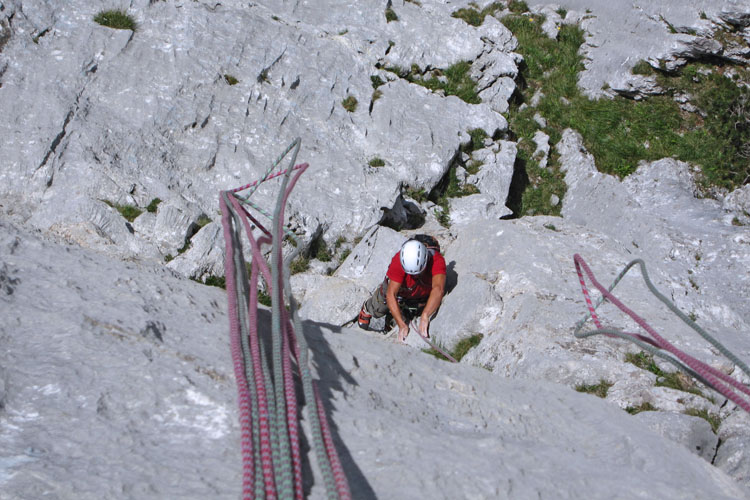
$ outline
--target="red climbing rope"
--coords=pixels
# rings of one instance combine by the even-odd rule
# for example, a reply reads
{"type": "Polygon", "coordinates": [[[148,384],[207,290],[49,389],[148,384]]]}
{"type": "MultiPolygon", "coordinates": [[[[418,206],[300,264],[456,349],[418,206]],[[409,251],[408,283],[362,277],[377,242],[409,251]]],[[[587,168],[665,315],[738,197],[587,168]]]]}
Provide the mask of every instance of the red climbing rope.
{"type": "MultiPolygon", "coordinates": [[[[583,274],[585,274],[594,286],[602,293],[603,297],[629,316],[642,328],[651,335],[651,338],[636,334],[624,332],[619,332],[620,336],[642,341],[669,352],[702,378],[715,390],[745,410],[750,413],[750,403],[723,383],[727,384],[750,396],[750,389],[733,378],[678,349],[661,336],[642,318],[626,306],[606,288],[600,284],[587,264],[579,254],[574,254],[574,262],[590,316],[601,333],[610,334],[603,327],[595,310],[596,308],[590,298],[583,274]]],[[[626,267],[626,270],[635,263],[640,263],[644,279],[651,290],[663,303],[667,299],[657,291],[648,278],[643,261],[637,259],[626,267]]],[[[695,326],[692,321],[687,321],[691,328],[695,326]]],[[[718,347],[718,342],[711,338],[712,343],[718,347]]],[[[746,371],[744,363],[737,364],[746,371]]],[[[731,354],[731,359],[738,361],[736,357],[731,354]]],[[[677,309],[670,303],[670,309],[677,309]]],[[[679,314],[680,318],[684,320],[684,315],[679,314]]],[[[721,346],[723,353],[727,349],[721,346]]],[[[709,337],[703,332],[703,337],[709,337]]]]}
{"type": "Polygon", "coordinates": [[[297,380],[302,384],[312,435],[311,441],[329,498],[351,498],[347,481],[334,446],[320,394],[310,373],[308,352],[284,267],[289,264],[282,259],[281,240],[284,233],[290,234],[283,226],[284,210],[288,198],[298,179],[307,168],[307,164],[294,165],[300,142],[298,138],[272,166],[261,180],[219,194],[226,247],[225,263],[230,325],[230,344],[238,390],[243,468],[243,499],[266,498],[304,498],[299,424],[302,417],[297,402],[297,380]],[[243,205],[247,205],[270,218],[269,213],[236,194],[241,191],[282,175],[283,181],[272,220],[273,233],[265,228],[243,205]],[[258,327],[258,287],[261,276],[272,299],[271,331],[258,327]],[[244,260],[241,241],[242,228],[249,242],[252,259],[249,270],[244,260]],[[289,169],[274,173],[270,173],[288,152],[293,151],[289,169]],[[263,245],[272,245],[272,257],[270,267],[263,254],[263,245]],[[262,234],[256,239],[253,229],[259,229],[262,234]]]}

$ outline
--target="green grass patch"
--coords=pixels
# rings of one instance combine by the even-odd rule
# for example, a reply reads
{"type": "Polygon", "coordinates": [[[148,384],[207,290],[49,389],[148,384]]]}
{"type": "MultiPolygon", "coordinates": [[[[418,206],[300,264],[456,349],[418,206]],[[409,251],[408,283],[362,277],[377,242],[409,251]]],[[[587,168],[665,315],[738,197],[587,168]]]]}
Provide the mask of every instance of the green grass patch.
{"type": "Polygon", "coordinates": [[[370,77],[373,89],[378,89],[378,88],[386,83],[387,82],[383,81],[379,75],[371,75],[370,77]]]}
{"type": "Polygon", "coordinates": [[[479,10],[476,4],[469,4],[468,7],[459,9],[451,14],[452,17],[460,19],[470,25],[477,27],[481,25],[487,15],[492,15],[498,11],[503,10],[504,6],[501,2],[494,2],[483,9],[479,10]]]}
{"type": "Polygon", "coordinates": [[[310,250],[310,254],[314,256],[318,260],[324,262],[330,262],[332,259],[332,255],[322,237],[319,237],[314,240],[311,245],[310,250]]]}
{"type": "Polygon", "coordinates": [[[368,165],[371,167],[381,167],[385,166],[385,161],[379,157],[376,156],[369,161],[368,165]]]}
{"type": "Polygon", "coordinates": [[[613,386],[613,384],[603,379],[601,379],[598,384],[592,385],[581,384],[576,386],[575,389],[577,392],[581,392],[595,395],[601,398],[606,398],[609,388],[613,386]]]}
{"type": "Polygon", "coordinates": [[[205,285],[218,287],[226,290],[226,281],[225,276],[210,276],[205,278],[203,282],[205,285]]]}
{"type": "Polygon", "coordinates": [[[644,402],[637,406],[629,406],[625,408],[625,411],[630,414],[633,415],[646,411],[657,411],[658,409],[648,402],[644,402]]]}
{"type": "Polygon", "coordinates": [[[524,13],[529,11],[529,8],[525,1],[511,0],[508,5],[508,9],[512,12],[519,14],[524,13]]]}
{"type": "Polygon", "coordinates": [[[204,227],[212,221],[207,215],[203,214],[198,217],[196,223],[199,228],[203,228],[204,227]]]}
{"type": "MultiPolygon", "coordinates": [[[[556,195],[561,201],[567,189],[564,179],[564,175],[554,162],[548,160],[548,164],[554,164],[554,168],[541,168],[536,161],[530,158],[530,152],[522,146],[529,144],[525,141],[517,151],[517,160],[525,163],[525,170],[528,180],[528,184],[521,197],[521,205],[519,213],[523,215],[550,215],[559,216],[563,205],[559,202],[553,206],[551,196],[556,195]]],[[[550,159],[557,159],[557,153],[552,153],[550,159]]]]}
{"type": "Polygon", "coordinates": [[[473,194],[479,193],[479,189],[475,185],[468,183],[460,184],[456,174],[456,167],[451,167],[448,172],[448,184],[442,196],[450,198],[454,198],[466,196],[473,194]]]}
{"type": "Polygon", "coordinates": [[[657,376],[656,386],[666,387],[698,395],[705,398],[706,396],[696,387],[691,377],[679,371],[671,372],[666,372],[659,368],[651,354],[642,351],[636,354],[634,353],[626,353],[625,357],[625,361],[631,363],[640,368],[650,372],[657,376]]]}
{"type": "Polygon", "coordinates": [[[184,253],[190,248],[191,244],[190,238],[189,240],[188,238],[184,243],[184,245],[177,251],[178,255],[180,255],[184,253]]]}
{"type": "Polygon", "coordinates": [[[163,201],[157,197],[157,198],[152,199],[151,201],[146,208],[147,212],[151,213],[155,213],[157,211],[158,205],[163,201]]]}
{"type": "Polygon", "coordinates": [[[428,193],[422,188],[417,188],[407,187],[404,192],[405,196],[414,200],[418,203],[422,203],[428,200],[428,193]]]}
{"type": "MultiPolygon", "coordinates": [[[[557,40],[550,39],[541,30],[542,16],[508,15],[501,20],[519,40],[518,52],[523,55],[525,62],[521,67],[520,99],[512,104],[508,115],[510,129],[519,139],[530,140],[539,127],[533,120],[534,113],[539,112],[547,121],[546,131],[556,143],[565,127],[581,132],[586,149],[594,156],[599,171],[623,177],[633,173],[641,161],[651,162],[666,157],[672,157],[699,165],[703,171],[699,182],[702,187],[716,186],[732,189],[750,181],[750,90],[722,74],[727,69],[699,63],[687,64],[678,74],[654,70],[646,61],[639,62],[633,70],[638,74],[655,74],[659,85],[667,90],[667,95],[646,98],[636,101],[624,98],[589,100],[577,89],[577,75],[583,68],[578,50],[583,40],[583,33],[578,26],[562,25],[557,40]],[[683,111],[672,97],[677,93],[692,95],[691,103],[701,110],[702,114],[683,111]],[[519,109],[522,102],[527,101],[539,89],[544,95],[537,108],[519,109]]],[[[538,179],[530,179],[529,186],[534,189],[547,182],[560,179],[544,179],[540,171],[538,179]]],[[[748,80],[744,68],[736,67],[733,74],[740,74],[740,82],[748,80]]],[[[547,197],[543,191],[532,198],[540,200],[547,197]]],[[[546,188],[563,199],[557,188],[546,188]]],[[[551,160],[548,165],[554,170],[558,166],[551,160]]],[[[535,173],[532,167],[528,173],[531,178],[535,173]]]]}
{"type": "Polygon", "coordinates": [[[341,103],[345,110],[349,111],[347,112],[352,112],[356,111],[358,103],[357,99],[353,96],[352,95],[348,95],[345,99],[343,99],[341,103]]]}
{"type": "Polygon", "coordinates": [[[101,200],[106,204],[111,207],[117,210],[123,218],[132,223],[135,219],[143,213],[143,210],[133,205],[125,205],[112,202],[105,200],[101,200]]]}
{"type": "Polygon", "coordinates": [[[706,409],[687,408],[684,412],[684,414],[698,417],[702,418],[709,423],[714,434],[717,434],[719,427],[721,423],[721,419],[719,415],[714,413],[711,413],[706,409]]]}
{"type": "Polygon", "coordinates": [[[438,207],[434,210],[434,214],[438,223],[442,226],[446,228],[450,227],[450,201],[446,198],[441,200],[438,207]]]}
{"type": "Polygon", "coordinates": [[[136,31],[136,21],[123,10],[106,10],[98,13],[94,16],[93,20],[101,25],[115,29],[122,29],[136,31]]]}
{"type": "Polygon", "coordinates": [[[469,350],[476,346],[482,341],[483,335],[481,334],[476,334],[469,337],[460,340],[456,345],[453,350],[451,354],[458,362],[467,354],[469,350]]]}
{"type": "Polygon", "coordinates": [[[471,159],[465,168],[467,172],[471,175],[476,175],[484,164],[484,162],[480,160],[477,160],[471,159]]]}
{"type": "Polygon", "coordinates": [[[647,61],[643,60],[639,60],[633,67],[631,71],[633,74],[640,75],[652,75],[656,73],[656,71],[647,61]]]}
{"type": "Polygon", "coordinates": [[[290,267],[290,273],[293,274],[301,273],[307,271],[309,268],[309,259],[304,256],[300,256],[291,262],[290,267]]]}
{"type": "Polygon", "coordinates": [[[489,137],[489,134],[484,130],[480,128],[473,129],[469,129],[468,133],[470,137],[470,142],[462,146],[462,151],[468,154],[474,151],[484,148],[484,143],[485,139],[489,137]]]}
{"type": "Polygon", "coordinates": [[[643,351],[636,353],[631,353],[629,352],[625,354],[625,361],[645,370],[655,374],[658,376],[663,373],[659,368],[655,362],[653,356],[643,351]]]}
{"type": "MultiPolygon", "coordinates": [[[[460,340],[449,354],[457,361],[460,361],[468,352],[471,349],[479,344],[483,338],[483,334],[476,334],[460,340]]],[[[438,351],[433,348],[428,349],[423,349],[423,352],[432,355],[441,360],[450,361],[438,351]]],[[[443,346],[440,346],[444,351],[443,346]]]]}
{"type": "Polygon", "coordinates": [[[258,302],[263,305],[269,307],[273,306],[272,305],[272,299],[270,295],[264,290],[259,289],[258,292],[258,302]]]}
{"type": "Polygon", "coordinates": [[[430,78],[424,78],[421,69],[415,63],[408,70],[397,66],[382,68],[387,71],[391,72],[410,82],[424,87],[432,91],[442,90],[446,96],[453,95],[470,104],[479,104],[481,100],[478,95],[476,84],[469,75],[471,63],[467,61],[461,61],[445,69],[437,71],[440,75],[436,76],[432,71],[430,78]],[[441,75],[445,77],[446,82],[437,77],[441,75]]]}

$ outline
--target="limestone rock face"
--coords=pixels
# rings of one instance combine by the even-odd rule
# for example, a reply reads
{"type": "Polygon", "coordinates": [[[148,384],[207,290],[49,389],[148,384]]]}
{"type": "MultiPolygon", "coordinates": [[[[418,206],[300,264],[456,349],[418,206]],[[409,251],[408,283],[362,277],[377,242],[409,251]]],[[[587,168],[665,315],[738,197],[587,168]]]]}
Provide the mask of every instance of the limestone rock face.
{"type": "MultiPolygon", "coordinates": [[[[371,291],[382,282],[392,258],[407,238],[403,235],[386,227],[375,227],[367,232],[361,241],[337,270],[334,275],[338,277],[346,278],[355,281],[366,289],[371,291]]],[[[366,300],[365,296],[362,301],[366,300]]]]}
{"type": "MultiPolygon", "coordinates": [[[[403,186],[430,191],[446,172],[460,145],[469,141],[468,130],[481,127],[490,135],[507,130],[504,116],[517,72],[514,37],[497,19],[478,29],[450,16],[453,7],[429,2],[403,5],[398,22],[387,22],[382,6],[293,8],[273,2],[150,2],[138,0],[127,11],[138,24],[136,31],[110,29],[92,21],[99,7],[86,2],[5,2],[0,17],[0,107],[5,118],[0,125],[0,153],[6,165],[0,174],[1,211],[13,219],[127,259],[135,255],[161,260],[184,246],[199,215],[218,221],[217,192],[259,177],[293,138],[300,135],[305,149],[299,160],[314,165],[292,198],[288,217],[309,240],[323,225],[331,242],[343,234],[360,234],[380,220],[380,209],[393,207],[403,186]],[[475,62],[481,58],[474,74],[492,90],[487,103],[468,104],[453,96],[443,97],[380,68],[419,66],[421,70],[440,70],[462,61],[475,62]],[[163,199],[155,221],[129,225],[101,201],[144,208],[155,198],[163,199]],[[392,80],[374,90],[370,75],[392,80]],[[349,112],[341,103],[350,96],[358,103],[349,112]],[[367,166],[375,156],[385,161],[384,168],[367,166]],[[425,41],[425,32],[438,37],[425,41]]],[[[205,260],[187,260],[179,271],[196,278],[216,264],[205,260]]],[[[270,202],[268,189],[262,186],[255,198],[262,205],[270,202]]]]}
{"type": "Polygon", "coordinates": [[[4,346],[0,356],[2,457],[0,468],[4,498],[122,498],[199,498],[236,496],[241,475],[239,448],[233,444],[239,439],[233,372],[227,342],[226,297],[221,290],[184,280],[163,267],[120,262],[75,246],[52,244],[5,221],[0,222],[0,317],[0,337],[4,346]]]}
{"type": "MultiPolygon", "coordinates": [[[[0,465],[4,498],[114,498],[238,498],[241,484],[240,442],[223,292],[185,280],[160,267],[118,261],[77,247],[50,242],[4,221],[0,225],[0,314],[0,336],[5,347],[0,354],[0,439],[4,453],[0,465]]],[[[656,435],[613,406],[553,383],[503,379],[482,369],[462,365],[452,366],[417,351],[373,339],[360,332],[306,320],[304,331],[311,348],[322,399],[334,424],[332,429],[354,498],[506,498],[546,496],[609,498],[612,491],[626,487],[637,498],[679,498],[683,497],[744,498],[744,493],[732,479],[683,448],[656,435]],[[428,475],[413,473],[415,463],[432,472],[428,475]]],[[[309,498],[325,498],[322,482],[313,470],[304,483],[309,498]]],[[[259,311],[260,328],[269,328],[270,312],[259,311]]]]}
{"type": "MultiPolygon", "coordinates": [[[[217,193],[260,178],[294,137],[302,137],[301,161],[311,165],[292,195],[286,215],[304,247],[318,239],[331,247],[344,237],[351,250],[292,277],[325,401],[355,498],[610,498],[613,491],[626,491],[634,498],[745,498],[750,484],[750,416],[710,391],[691,393],[664,386],[662,377],[625,361],[638,348],[612,338],[575,339],[572,328],[586,310],[571,256],[579,252],[606,285],[630,259],[644,258],[653,283],[741,358],[750,360],[750,192],[747,186],[712,200],[699,197],[691,166],[668,158],[645,164],[624,181],[598,172],[579,135],[567,130],[556,145],[540,131],[534,156],[543,166],[555,146],[568,184],[560,217],[525,217],[506,221],[518,146],[506,118],[522,62],[516,38],[492,15],[476,28],[450,15],[469,1],[339,2],[136,0],[122,5],[138,24],[136,31],[107,29],[92,20],[103,6],[80,0],[0,0],[0,404],[0,498],[238,498],[241,474],[235,391],[226,330],[225,292],[187,280],[223,275],[223,243],[217,193]],[[468,337],[483,336],[456,367],[419,352],[428,346],[413,333],[404,347],[348,327],[406,237],[423,231],[439,238],[448,265],[447,294],[430,330],[434,340],[449,350],[468,337]],[[466,61],[482,103],[470,104],[407,79],[446,79],[445,69],[466,61]],[[461,186],[475,185],[479,193],[450,200],[450,221],[438,216],[434,191],[452,167],[461,186]],[[488,133],[483,146],[469,154],[464,147],[477,127],[488,133]],[[604,401],[573,392],[603,382],[608,388],[604,401]],[[716,434],[683,410],[721,419],[716,434]],[[143,211],[135,219],[121,215],[129,206],[143,211]],[[626,415],[650,405],[661,412],[626,415]]],[[[599,0],[566,0],[559,5],[527,0],[533,15],[545,14],[544,31],[554,39],[561,24],[578,22],[587,33],[580,85],[591,96],[622,94],[635,98],[662,92],[654,79],[629,72],[639,59],[674,70],[693,57],[714,57],[749,62],[750,0],[655,1],[637,4],[599,0]],[[732,44],[716,35],[726,27],[736,31],[732,44]]],[[[633,271],[615,293],[676,346],[748,384],[750,380],[655,301],[633,271]]],[[[607,303],[600,309],[606,325],[635,331],[635,323],[607,303]]],[[[252,199],[268,209],[276,195],[277,180],[260,186],[252,199]]],[[[313,470],[305,485],[311,499],[325,496],[313,470]]]]}
{"type": "Polygon", "coordinates": [[[640,413],[635,416],[638,421],[667,438],[677,443],[683,444],[686,448],[710,463],[715,457],[718,441],[718,437],[712,431],[709,423],[700,418],[677,413],[647,411],[640,413]]]}
{"type": "MultiPolygon", "coordinates": [[[[750,11],[750,2],[746,0],[698,0],[687,3],[678,3],[667,0],[657,0],[642,4],[596,0],[565,0],[557,3],[568,11],[564,22],[579,22],[588,34],[581,50],[585,55],[585,69],[580,75],[579,84],[588,96],[601,96],[616,92],[632,96],[648,95],[660,92],[654,81],[631,73],[632,68],[639,60],[646,60],[657,66],[662,60],[667,68],[672,69],[682,65],[690,58],[711,55],[733,58],[734,47],[725,47],[712,37],[719,30],[746,26],[746,13],[750,11]]],[[[530,0],[526,2],[533,12],[543,12],[549,17],[547,31],[549,35],[556,35],[547,0],[530,0]]],[[[740,57],[745,65],[748,61],[740,57]]]]}

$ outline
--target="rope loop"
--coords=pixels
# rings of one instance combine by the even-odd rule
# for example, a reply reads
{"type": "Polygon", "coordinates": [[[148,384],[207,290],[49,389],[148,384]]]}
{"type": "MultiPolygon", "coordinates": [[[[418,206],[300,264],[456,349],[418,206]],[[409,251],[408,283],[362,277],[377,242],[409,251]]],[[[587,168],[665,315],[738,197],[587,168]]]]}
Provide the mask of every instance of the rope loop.
{"type": "Polygon", "coordinates": [[[664,359],[730,400],[746,411],[750,413],[750,389],[733,378],[680,350],[661,336],[642,318],[622,303],[612,292],[629,270],[637,264],[640,268],[643,279],[652,294],[663,303],[685,323],[729,359],[747,375],[750,376],[748,366],[733,353],[681,311],[655,288],[648,275],[645,262],[641,259],[635,259],[626,265],[607,289],[601,285],[596,279],[588,265],[579,254],[574,254],[574,263],[588,311],[575,325],[574,335],[579,339],[601,334],[609,336],[615,336],[635,343],[645,350],[664,359]],[[637,323],[649,336],[604,327],[595,311],[605,300],[613,304],[637,323]],[[585,281],[584,274],[597,290],[602,294],[595,305],[592,301],[585,281]],[[595,323],[597,329],[586,332],[580,331],[589,318],[595,323]]]}

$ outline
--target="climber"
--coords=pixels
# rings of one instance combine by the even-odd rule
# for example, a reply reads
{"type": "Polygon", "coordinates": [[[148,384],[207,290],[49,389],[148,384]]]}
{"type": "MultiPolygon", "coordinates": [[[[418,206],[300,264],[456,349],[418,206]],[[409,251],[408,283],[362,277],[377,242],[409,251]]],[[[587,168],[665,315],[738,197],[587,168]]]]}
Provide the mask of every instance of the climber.
{"type": "Polygon", "coordinates": [[[379,318],[389,312],[399,328],[398,340],[403,343],[409,332],[409,327],[402,314],[400,305],[404,305],[417,308],[419,316],[418,331],[423,336],[429,339],[429,323],[440,307],[444,292],[446,279],[446,265],[437,241],[430,235],[418,235],[403,244],[399,252],[394,255],[388,268],[385,279],[373,292],[371,297],[363,304],[358,317],[359,328],[368,329],[371,317],[379,318]]]}

